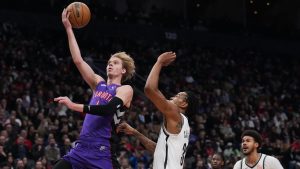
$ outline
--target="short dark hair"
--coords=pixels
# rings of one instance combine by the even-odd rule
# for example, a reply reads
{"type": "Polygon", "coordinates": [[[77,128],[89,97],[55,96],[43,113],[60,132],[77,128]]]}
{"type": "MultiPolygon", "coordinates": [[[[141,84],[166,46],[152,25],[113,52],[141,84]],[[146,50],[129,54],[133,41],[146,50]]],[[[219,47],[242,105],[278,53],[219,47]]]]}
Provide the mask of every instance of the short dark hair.
{"type": "Polygon", "coordinates": [[[193,92],[189,91],[185,91],[186,95],[187,93],[187,98],[186,100],[188,104],[188,106],[186,110],[186,112],[189,116],[195,113],[197,113],[199,107],[199,103],[197,98],[196,97],[193,92]]]}
{"type": "Polygon", "coordinates": [[[257,131],[253,130],[246,130],[242,133],[241,138],[243,138],[245,136],[249,136],[254,138],[255,142],[257,142],[259,145],[258,149],[259,148],[260,148],[262,144],[262,137],[261,136],[257,131]]]}
{"type": "Polygon", "coordinates": [[[225,161],[225,159],[223,153],[221,153],[217,152],[213,154],[213,156],[216,155],[218,155],[224,163],[225,161]]]}

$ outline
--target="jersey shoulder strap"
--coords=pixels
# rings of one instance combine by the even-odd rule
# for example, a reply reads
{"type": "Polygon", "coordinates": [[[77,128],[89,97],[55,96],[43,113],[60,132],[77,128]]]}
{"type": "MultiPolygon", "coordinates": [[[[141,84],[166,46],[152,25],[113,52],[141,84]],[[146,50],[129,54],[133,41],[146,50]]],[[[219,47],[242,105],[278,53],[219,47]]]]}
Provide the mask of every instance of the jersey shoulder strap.
{"type": "Polygon", "coordinates": [[[242,169],[243,159],[245,158],[242,158],[241,161],[241,169],[242,169]]]}
{"type": "Polygon", "coordinates": [[[265,155],[263,161],[263,169],[265,169],[265,160],[267,156],[268,155],[265,155]]]}

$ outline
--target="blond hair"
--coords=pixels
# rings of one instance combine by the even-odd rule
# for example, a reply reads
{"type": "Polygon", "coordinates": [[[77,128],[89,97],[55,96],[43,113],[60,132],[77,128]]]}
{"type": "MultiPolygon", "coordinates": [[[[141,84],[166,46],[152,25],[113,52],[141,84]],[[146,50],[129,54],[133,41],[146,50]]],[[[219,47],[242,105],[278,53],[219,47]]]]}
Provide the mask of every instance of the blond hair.
{"type": "Polygon", "coordinates": [[[127,69],[126,70],[126,73],[124,74],[122,78],[122,82],[123,82],[130,79],[134,76],[135,72],[135,64],[133,59],[125,52],[118,52],[114,54],[110,57],[116,57],[120,59],[121,61],[122,59],[122,64],[123,68],[127,69]]]}

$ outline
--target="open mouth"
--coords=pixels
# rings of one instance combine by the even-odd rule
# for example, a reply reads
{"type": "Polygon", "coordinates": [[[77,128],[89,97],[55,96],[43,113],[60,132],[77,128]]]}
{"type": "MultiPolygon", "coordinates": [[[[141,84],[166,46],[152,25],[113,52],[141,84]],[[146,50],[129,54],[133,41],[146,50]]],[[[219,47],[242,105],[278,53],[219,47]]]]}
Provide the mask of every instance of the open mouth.
{"type": "Polygon", "coordinates": [[[242,148],[243,152],[246,152],[248,149],[248,147],[244,147],[242,148]]]}

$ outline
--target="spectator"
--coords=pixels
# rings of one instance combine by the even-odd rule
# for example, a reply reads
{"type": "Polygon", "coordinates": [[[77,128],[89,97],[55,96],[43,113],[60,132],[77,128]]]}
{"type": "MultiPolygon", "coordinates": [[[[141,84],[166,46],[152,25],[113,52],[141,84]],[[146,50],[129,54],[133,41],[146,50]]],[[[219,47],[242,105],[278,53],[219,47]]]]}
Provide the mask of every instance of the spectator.
{"type": "Polygon", "coordinates": [[[30,169],[34,168],[35,162],[33,160],[29,159],[26,157],[25,156],[22,160],[24,164],[24,168],[26,169],[30,169]]]}
{"type": "Polygon", "coordinates": [[[122,158],[120,161],[120,163],[121,169],[133,169],[130,164],[129,161],[129,159],[127,158],[122,158]]]}
{"type": "Polygon", "coordinates": [[[25,169],[25,167],[24,163],[22,159],[17,159],[16,162],[16,169],[25,169]]]}
{"type": "Polygon", "coordinates": [[[47,169],[43,166],[42,161],[38,160],[37,160],[35,164],[35,169],[47,169]]]}
{"type": "Polygon", "coordinates": [[[2,144],[0,144],[0,164],[4,164],[2,163],[7,162],[7,154],[4,150],[4,148],[2,144]]]}
{"type": "Polygon", "coordinates": [[[215,169],[223,169],[224,167],[224,156],[223,158],[222,154],[216,153],[212,156],[211,165],[212,167],[210,168],[215,169]]]}
{"type": "Polygon", "coordinates": [[[14,162],[14,158],[12,154],[10,153],[8,153],[8,159],[6,165],[9,169],[14,168],[15,167],[14,162]]]}
{"type": "Polygon", "coordinates": [[[70,139],[69,138],[65,138],[63,144],[60,149],[60,155],[63,156],[67,154],[71,149],[72,148],[70,139]]]}
{"type": "Polygon", "coordinates": [[[32,148],[32,156],[33,160],[37,161],[39,159],[45,155],[45,148],[43,144],[43,138],[39,137],[38,137],[35,139],[35,143],[32,148]]]}
{"type": "Polygon", "coordinates": [[[14,144],[12,148],[12,152],[14,157],[17,158],[21,159],[25,157],[28,157],[29,155],[29,150],[27,146],[25,145],[24,141],[25,141],[23,137],[21,136],[19,136],[17,140],[17,143],[14,144]]]}
{"type": "MultiPolygon", "coordinates": [[[[21,135],[24,139],[24,145],[26,146],[29,151],[31,151],[32,146],[32,142],[27,138],[28,134],[27,136],[28,131],[24,129],[23,128],[20,132],[20,137],[21,135]]],[[[18,138],[16,141],[16,144],[18,144],[18,138]]]]}
{"type": "Polygon", "coordinates": [[[297,140],[292,143],[289,155],[290,156],[290,160],[288,169],[300,169],[300,140],[297,140]]]}
{"type": "Polygon", "coordinates": [[[45,148],[45,154],[46,160],[50,163],[48,164],[54,165],[55,162],[60,159],[61,155],[60,157],[60,151],[58,147],[54,138],[49,138],[49,146],[48,144],[45,148]]]}

